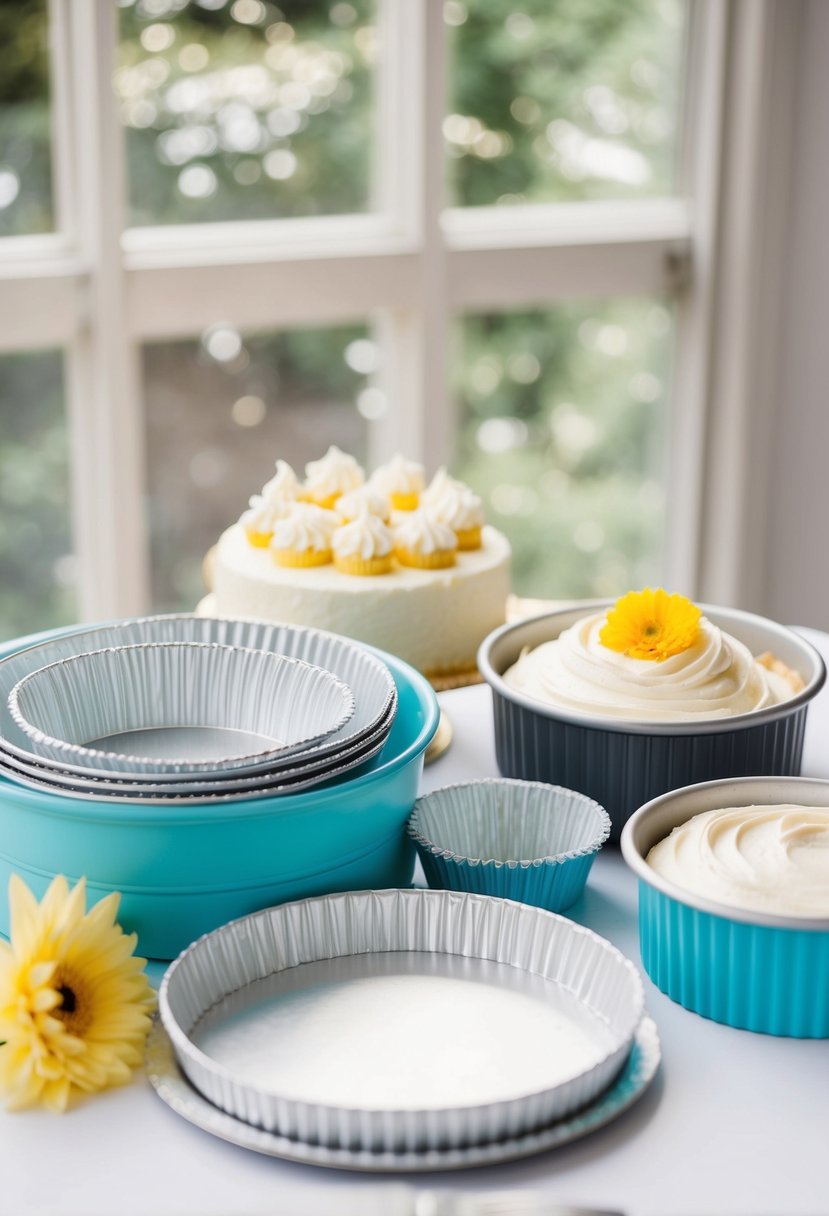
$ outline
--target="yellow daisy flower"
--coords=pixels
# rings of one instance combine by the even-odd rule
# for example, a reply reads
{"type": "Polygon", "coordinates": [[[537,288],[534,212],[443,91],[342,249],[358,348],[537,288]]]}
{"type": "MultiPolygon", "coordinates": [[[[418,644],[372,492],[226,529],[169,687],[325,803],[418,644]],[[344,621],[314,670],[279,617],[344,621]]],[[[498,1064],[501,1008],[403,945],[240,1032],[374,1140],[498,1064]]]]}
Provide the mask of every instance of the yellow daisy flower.
{"type": "Polygon", "coordinates": [[[682,595],[669,593],[660,588],[653,590],[646,588],[640,592],[631,592],[620,598],[609,612],[605,623],[600,630],[599,640],[605,647],[633,658],[660,662],[691,647],[698,637],[701,612],[699,608],[682,595]]]}
{"type": "Polygon", "coordinates": [[[54,878],[40,905],[21,878],[13,874],[9,886],[11,918],[10,943],[0,941],[0,1042],[0,1088],[10,1110],[42,1103],[55,1111],[64,1111],[74,1091],[92,1092],[127,1081],[133,1068],[139,1065],[155,999],[144,971],[145,959],[133,957],[137,935],[125,935],[115,920],[121,896],[113,892],[85,914],[85,879],[81,879],[71,891],[64,876],[54,878]]]}

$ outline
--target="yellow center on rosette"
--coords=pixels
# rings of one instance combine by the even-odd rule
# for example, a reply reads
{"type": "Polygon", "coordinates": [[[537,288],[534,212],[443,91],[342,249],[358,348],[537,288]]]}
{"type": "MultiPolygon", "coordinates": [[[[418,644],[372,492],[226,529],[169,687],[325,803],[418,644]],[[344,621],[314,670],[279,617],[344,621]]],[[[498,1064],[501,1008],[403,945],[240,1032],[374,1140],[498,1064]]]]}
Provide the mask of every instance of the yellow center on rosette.
{"type": "Polygon", "coordinates": [[[698,638],[701,610],[684,596],[658,588],[654,590],[646,588],[640,592],[631,592],[620,598],[609,612],[599,634],[599,641],[607,648],[632,658],[661,662],[690,648],[698,638]]]}

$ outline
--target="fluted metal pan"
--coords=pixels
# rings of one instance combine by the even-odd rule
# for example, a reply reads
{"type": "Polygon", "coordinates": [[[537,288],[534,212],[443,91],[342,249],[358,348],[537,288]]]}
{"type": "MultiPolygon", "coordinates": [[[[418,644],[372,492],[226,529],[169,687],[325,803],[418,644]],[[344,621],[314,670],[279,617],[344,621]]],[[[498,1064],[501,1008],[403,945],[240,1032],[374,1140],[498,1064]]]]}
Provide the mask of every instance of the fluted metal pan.
{"type": "Polygon", "coordinates": [[[387,741],[387,733],[380,737],[365,741],[350,749],[346,757],[326,761],[323,767],[288,778],[279,773],[271,774],[267,783],[246,784],[227,790],[222,783],[208,789],[191,789],[191,784],[180,782],[176,785],[160,786],[147,782],[130,788],[112,783],[104,783],[94,786],[89,783],[77,786],[59,785],[47,774],[43,777],[31,775],[33,766],[27,765],[25,772],[18,762],[0,761],[0,774],[16,783],[41,792],[85,801],[134,804],[139,803],[143,806],[193,806],[237,802],[254,799],[267,799],[295,794],[338,779],[379,756],[387,741]]]}
{"type": "Polygon", "coordinates": [[[275,768],[281,761],[337,732],[353,716],[355,704],[351,688],[321,667],[269,652],[215,643],[170,642],[118,646],[80,654],[49,664],[23,678],[12,688],[8,700],[10,715],[30,739],[32,748],[46,760],[61,762],[65,759],[95,768],[158,776],[166,773],[207,775],[260,763],[275,768]]]}
{"type": "MultiPolygon", "coordinates": [[[[560,1148],[607,1125],[628,1110],[645,1092],[659,1070],[661,1050],[656,1024],[646,1015],[636,1030],[630,1054],[614,1083],[590,1104],[562,1120],[520,1136],[475,1145],[418,1151],[375,1152],[359,1149],[338,1149],[291,1139],[255,1127],[218,1109],[191,1085],[181,1071],[164,1027],[156,1020],[148,1038],[146,1053],[147,1078],[163,1102],[185,1120],[214,1136],[260,1154],[321,1167],[376,1173],[423,1172],[468,1169],[501,1164],[560,1148]]],[[[564,1209],[555,1208],[564,1216],[564,1209]]]]}
{"type": "MultiPolygon", "coordinates": [[[[41,667],[86,652],[113,646],[163,642],[216,643],[266,651],[299,659],[325,669],[352,688],[356,708],[350,721],[321,744],[308,750],[307,759],[333,755],[370,734],[397,705],[397,691],[390,670],[379,657],[350,639],[313,629],[253,621],[215,619],[189,615],[162,615],[121,621],[49,639],[0,660],[0,747],[10,757],[41,766],[46,762],[31,749],[30,741],[10,715],[6,699],[16,683],[41,667]]],[[[66,761],[49,763],[47,767],[80,776],[121,780],[123,773],[66,761]]],[[[251,765],[238,770],[246,775],[259,771],[263,766],[251,765]]],[[[190,780],[190,774],[167,774],[167,780],[190,780]]],[[[142,774],[134,774],[135,780],[142,780],[142,774]]]]}
{"type": "Polygon", "coordinates": [[[182,1068],[195,1087],[216,1106],[254,1126],[311,1144],[376,1152],[417,1151],[491,1142],[539,1128],[587,1104],[611,1084],[624,1064],[643,1013],[643,989],[637,970],[610,943],[561,916],[510,901],[451,891],[391,890],[334,895],[280,906],[232,923],[193,943],[166,972],[159,995],[160,1014],[182,1068]]]}
{"type": "Polygon", "coordinates": [[[274,786],[290,786],[295,782],[312,778],[319,782],[343,771],[355,760],[360,763],[368,757],[378,754],[390,732],[394,716],[390,713],[372,732],[333,756],[318,757],[311,753],[303,753],[293,756],[290,763],[276,770],[247,774],[231,769],[208,779],[165,781],[162,777],[154,782],[134,780],[133,773],[117,780],[104,777],[85,777],[21,760],[0,748],[0,772],[24,784],[24,778],[30,778],[40,786],[48,785],[53,793],[65,793],[70,796],[102,795],[141,800],[153,799],[163,796],[191,798],[216,795],[243,794],[254,796],[261,790],[272,790],[274,786]]]}
{"type": "Polygon", "coordinates": [[[446,786],[418,799],[406,829],[416,845],[429,887],[469,891],[522,901],[559,913],[572,905],[582,893],[595,857],[611,831],[608,813],[594,801],[577,792],[542,783],[503,779],[487,779],[446,786]]]}

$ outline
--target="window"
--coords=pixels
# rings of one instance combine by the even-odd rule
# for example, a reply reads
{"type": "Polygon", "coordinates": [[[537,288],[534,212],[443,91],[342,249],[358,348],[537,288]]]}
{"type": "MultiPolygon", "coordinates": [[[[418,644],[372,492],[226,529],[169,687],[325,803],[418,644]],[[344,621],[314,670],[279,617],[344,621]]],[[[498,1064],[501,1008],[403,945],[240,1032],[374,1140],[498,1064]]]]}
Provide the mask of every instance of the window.
{"type": "Polygon", "coordinates": [[[688,286],[716,182],[721,96],[711,86],[726,43],[722,6],[705,0],[596,0],[213,0],[119,0],[119,5],[4,1],[0,57],[0,368],[0,471],[16,442],[30,445],[29,487],[0,483],[0,535],[22,514],[40,529],[31,589],[15,576],[0,609],[0,634],[37,624],[189,606],[198,598],[200,557],[282,455],[301,466],[330,439],[375,462],[400,449],[434,467],[446,461],[485,494],[489,516],[514,538],[517,589],[535,595],[605,594],[657,577],[691,586],[695,569],[694,513],[702,477],[705,318],[704,275],[688,286]],[[50,487],[36,509],[26,505],[38,484],[50,487]],[[20,607],[38,594],[38,621],[20,607]]]}

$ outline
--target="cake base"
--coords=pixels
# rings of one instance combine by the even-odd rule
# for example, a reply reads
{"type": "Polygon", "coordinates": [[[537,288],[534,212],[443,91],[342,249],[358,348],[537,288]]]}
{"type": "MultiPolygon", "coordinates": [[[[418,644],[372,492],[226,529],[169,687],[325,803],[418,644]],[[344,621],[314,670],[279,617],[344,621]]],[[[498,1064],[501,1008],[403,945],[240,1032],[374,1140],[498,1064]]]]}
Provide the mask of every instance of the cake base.
{"type": "Polygon", "coordinates": [[[453,568],[428,570],[406,568],[396,563],[390,574],[364,577],[349,576],[330,565],[298,570],[284,569],[274,563],[268,551],[252,547],[237,524],[221,536],[211,563],[213,594],[200,603],[198,611],[204,615],[273,621],[308,626],[342,634],[393,653],[427,675],[438,688],[458,687],[478,680],[476,657],[479,645],[487,634],[504,622],[509,584],[510,543],[494,528],[484,527],[482,548],[458,554],[453,568]]]}

